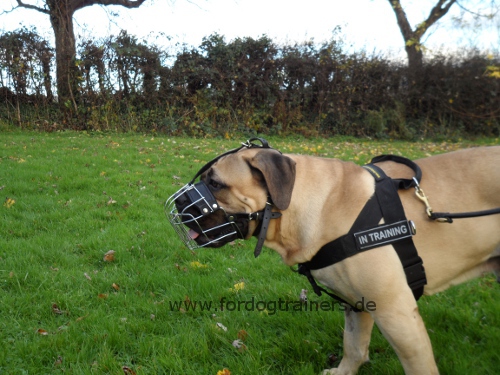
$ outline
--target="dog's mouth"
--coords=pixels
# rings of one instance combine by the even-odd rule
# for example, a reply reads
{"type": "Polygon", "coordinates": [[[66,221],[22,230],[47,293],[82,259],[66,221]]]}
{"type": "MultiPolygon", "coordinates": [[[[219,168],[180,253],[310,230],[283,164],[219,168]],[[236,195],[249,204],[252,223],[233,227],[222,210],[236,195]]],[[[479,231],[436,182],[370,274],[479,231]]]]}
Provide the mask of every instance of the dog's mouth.
{"type": "Polygon", "coordinates": [[[193,229],[188,228],[187,235],[190,240],[195,242],[199,247],[203,247],[218,248],[223,246],[226,244],[242,237],[239,236],[239,230],[235,230],[234,225],[223,225],[223,227],[215,233],[211,233],[214,228],[209,228],[198,232],[193,229]]]}
{"type": "Polygon", "coordinates": [[[197,232],[192,229],[189,229],[188,231],[188,235],[192,240],[196,240],[200,235],[201,234],[197,232]]]}

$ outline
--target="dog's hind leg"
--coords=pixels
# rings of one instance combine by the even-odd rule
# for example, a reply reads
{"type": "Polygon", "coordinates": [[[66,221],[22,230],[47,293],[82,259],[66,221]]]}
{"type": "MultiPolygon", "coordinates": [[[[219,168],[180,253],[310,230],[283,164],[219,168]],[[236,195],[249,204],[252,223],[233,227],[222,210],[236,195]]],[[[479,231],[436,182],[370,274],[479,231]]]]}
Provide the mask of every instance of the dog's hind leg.
{"type": "Polygon", "coordinates": [[[323,375],[343,375],[356,374],[358,369],[361,365],[369,360],[368,351],[374,320],[368,312],[354,312],[348,307],[346,307],[345,314],[345,326],[343,342],[344,348],[344,355],[340,363],[338,368],[331,369],[323,371],[323,375]]]}

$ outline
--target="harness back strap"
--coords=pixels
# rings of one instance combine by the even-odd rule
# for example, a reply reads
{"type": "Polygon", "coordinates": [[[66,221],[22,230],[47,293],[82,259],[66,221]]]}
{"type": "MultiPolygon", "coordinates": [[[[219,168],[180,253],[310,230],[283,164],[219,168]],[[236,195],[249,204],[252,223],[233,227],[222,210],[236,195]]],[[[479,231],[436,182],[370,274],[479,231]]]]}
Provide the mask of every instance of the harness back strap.
{"type": "MultiPolygon", "coordinates": [[[[412,239],[414,229],[405,216],[404,210],[397,192],[398,188],[408,189],[416,183],[412,180],[401,179],[397,180],[390,179],[379,167],[369,164],[363,167],[372,174],[375,179],[375,193],[365,205],[347,234],[323,246],[310,261],[299,265],[299,273],[306,275],[311,283],[316,294],[321,295],[311,280],[314,280],[309,271],[324,268],[364,251],[388,244],[392,244],[400,259],[406,275],[407,281],[414,295],[415,299],[419,299],[423,293],[424,286],[427,282],[422,260],[418,255],[412,239]],[[379,233],[396,233],[400,234],[381,240],[372,240],[373,238],[377,239],[379,233]],[[384,224],[378,225],[383,217],[384,224]]],[[[391,160],[405,164],[415,170],[417,181],[421,178],[420,168],[409,160],[403,158],[385,155],[385,159],[377,158],[371,162],[377,162],[391,160]]]]}

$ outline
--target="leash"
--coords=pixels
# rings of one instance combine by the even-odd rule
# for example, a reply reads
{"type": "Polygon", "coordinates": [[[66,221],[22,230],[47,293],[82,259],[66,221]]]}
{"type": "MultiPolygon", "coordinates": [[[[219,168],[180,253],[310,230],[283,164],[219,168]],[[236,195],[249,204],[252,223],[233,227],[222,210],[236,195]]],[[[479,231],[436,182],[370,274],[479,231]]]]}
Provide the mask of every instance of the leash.
{"type": "Polygon", "coordinates": [[[426,213],[428,217],[432,220],[443,223],[453,223],[453,219],[472,218],[485,216],[497,214],[500,214],[500,207],[486,210],[469,212],[454,213],[442,212],[433,212],[427,197],[417,181],[413,181],[415,182],[415,193],[418,198],[425,204],[426,208],[426,213]]]}
{"type": "Polygon", "coordinates": [[[429,203],[428,199],[424,192],[419,185],[422,177],[422,173],[420,167],[415,162],[403,157],[395,155],[381,155],[372,159],[368,165],[364,166],[366,168],[372,164],[387,161],[393,161],[407,166],[415,172],[415,176],[411,179],[393,179],[394,182],[399,189],[408,189],[414,186],[416,196],[425,204],[427,216],[432,220],[444,223],[453,223],[453,219],[471,218],[491,215],[500,214],[500,207],[486,210],[469,212],[452,213],[446,212],[433,212],[432,208],[429,203]]]}

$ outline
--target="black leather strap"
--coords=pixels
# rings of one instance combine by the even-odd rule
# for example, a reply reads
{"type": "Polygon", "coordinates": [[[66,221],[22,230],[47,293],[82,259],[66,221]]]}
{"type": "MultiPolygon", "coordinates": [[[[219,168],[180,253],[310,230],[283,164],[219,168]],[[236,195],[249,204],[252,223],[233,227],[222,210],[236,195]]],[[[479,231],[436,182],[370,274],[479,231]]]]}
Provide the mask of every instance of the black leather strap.
{"type": "MultiPolygon", "coordinates": [[[[381,162],[387,161],[391,161],[408,166],[410,168],[414,171],[416,180],[420,183],[422,176],[422,172],[419,166],[414,162],[406,158],[400,156],[394,155],[381,155],[372,159],[368,165],[370,165],[381,162]]],[[[406,190],[412,187],[416,186],[414,179],[393,179],[399,189],[404,189],[406,190]]]]}
{"type": "Polygon", "coordinates": [[[494,209],[471,212],[456,213],[438,212],[432,212],[430,217],[432,220],[436,220],[443,221],[448,223],[452,223],[454,219],[469,218],[485,216],[497,214],[500,214],[500,208],[496,208],[494,209]]]}
{"type": "MultiPolygon", "coordinates": [[[[260,226],[259,232],[258,239],[254,252],[254,256],[257,257],[260,255],[266,236],[269,224],[271,219],[282,217],[281,213],[275,212],[277,213],[272,213],[272,204],[266,201],[266,206],[263,212],[263,217],[260,226]]],[[[270,200],[270,198],[267,199],[270,200]]]]}
{"type": "MultiPolygon", "coordinates": [[[[270,147],[266,139],[255,137],[249,139],[246,143],[242,143],[240,147],[230,150],[216,157],[203,166],[196,174],[191,181],[190,184],[193,184],[196,179],[207,170],[220,159],[225,156],[231,154],[235,153],[245,148],[260,148],[273,149],[271,146],[270,147]],[[255,141],[258,141],[262,144],[260,145],[253,143],[255,141]]],[[[281,153],[280,151],[276,150],[276,151],[281,153]]]]}

